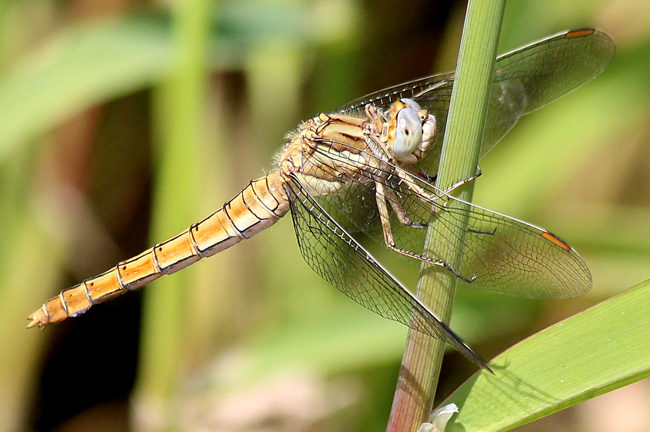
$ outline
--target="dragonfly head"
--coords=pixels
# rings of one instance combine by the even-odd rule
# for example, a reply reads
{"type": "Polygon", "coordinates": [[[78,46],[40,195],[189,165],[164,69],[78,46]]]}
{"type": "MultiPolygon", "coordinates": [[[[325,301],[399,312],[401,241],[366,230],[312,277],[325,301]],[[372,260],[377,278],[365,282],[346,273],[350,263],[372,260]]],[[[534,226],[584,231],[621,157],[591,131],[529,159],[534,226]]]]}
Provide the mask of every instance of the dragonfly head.
{"type": "Polygon", "coordinates": [[[422,157],[422,154],[428,147],[435,131],[435,120],[427,111],[422,109],[419,104],[412,100],[404,98],[394,103],[391,107],[391,111],[390,115],[391,119],[388,136],[389,144],[396,159],[408,163],[413,163],[422,157]]]}

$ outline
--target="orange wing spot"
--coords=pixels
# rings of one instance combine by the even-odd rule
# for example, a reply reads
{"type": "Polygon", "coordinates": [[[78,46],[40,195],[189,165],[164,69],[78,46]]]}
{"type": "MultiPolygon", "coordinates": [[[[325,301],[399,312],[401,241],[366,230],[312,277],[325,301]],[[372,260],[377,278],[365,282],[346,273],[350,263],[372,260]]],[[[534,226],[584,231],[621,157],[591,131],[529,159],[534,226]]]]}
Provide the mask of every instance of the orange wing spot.
{"type": "Polygon", "coordinates": [[[551,242],[557,246],[567,251],[569,251],[572,249],[568,244],[558,237],[553,234],[549,232],[543,232],[541,235],[547,240],[551,242]]]}
{"type": "Polygon", "coordinates": [[[570,31],[564,37],[568,39],[572,38],[588,36],[594,33],[595,31],[596,30],[590,28],[587,28],[583,29],[578,29],[570,31]]]}

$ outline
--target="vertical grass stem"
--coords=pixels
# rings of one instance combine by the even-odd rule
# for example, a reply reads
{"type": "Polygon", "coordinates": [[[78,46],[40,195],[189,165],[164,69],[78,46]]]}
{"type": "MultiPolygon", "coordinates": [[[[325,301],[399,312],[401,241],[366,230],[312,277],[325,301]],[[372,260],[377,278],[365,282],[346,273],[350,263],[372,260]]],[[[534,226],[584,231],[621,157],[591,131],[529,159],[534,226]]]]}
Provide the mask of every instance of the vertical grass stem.
{"type": "MultiPolygon", "coordinates": [[[[185,0],[173,2],[171,6],[174,38],[174,63],[171,75],[153,91],[153,113],[155,150],[152,234],[154,241],[165,239],[187,227],[188,222],[199,217],[196,192],[199,188],[200,179],[197,161],[200,156],[204,107],[207,82],[207,44],[212,3],[205,0],[185,0]]],[[[138,377],[133,402],[133,415],[136,429],[151,431],[174,430],[179,426],[173,422],[178,416],[174,405],[179,376],[186,361],[186,313],[185,301],[191,294],[192,272],[158,280],[155,288],[146,290],[138,377]]]]}
{"type": "MultiPolygon", "coordinates": [[[[458,180],[475,175],[478,163],[500,31],[505,4],[505,0],[470,0],[467,10],[453,91],[437,181],[437,187],[444,190],[458,180]]],[[[408,336],[387,431],[414,431],[426,420],[432,407],[445,348],[445,343],[411,329],[408,336]]],[[[445,269],[428,265],[422,265],[417,291],[418,296],[438,318],[445,322],[449,322],[457,282],[457,278],[445,269]]],[[[448,264],[458,269],[462,256],[463,239],[465,230],[460,228],[453,236],[457,240],[450,251],[444,255],[454,257],[448,264]]],[[[473,186],[471,182],[459,190],[458,197],[468,202],[471,198],[473,186]]],[[[441,241],[436,237],[440,234],[432,229],[428,233],[425,248],[441,241]]],[[[450,206],[459,204],[451,201],[450,206]]]]}

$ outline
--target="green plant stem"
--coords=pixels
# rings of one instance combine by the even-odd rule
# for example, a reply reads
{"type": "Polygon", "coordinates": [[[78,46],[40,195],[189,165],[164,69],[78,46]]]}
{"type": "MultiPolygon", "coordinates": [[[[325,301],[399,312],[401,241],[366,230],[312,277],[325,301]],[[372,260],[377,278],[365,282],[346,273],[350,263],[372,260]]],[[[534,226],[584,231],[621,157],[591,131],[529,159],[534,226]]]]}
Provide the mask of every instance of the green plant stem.
{"type": "MultiPolygon", "coordinates": [[[[52,238],[52,233],[44,229],[43,218],[39,219],[33,212],[53,210],[34,204],[33,179],[42,147],[21,147],[0,168],[0,224],[3,230],[0,243],[0,346],[5,347],[0,358],[0,418],[2,422],[0,431],[10,431],[27,430],[30,422],[29,409],[29,400],[38,389],[38,374],[35,369],[42,361],[45,349],[44,339],[39,333],[35,337],[25,334],[25,315],[33,308],[37,298],[47,298],[59,288],[60,267],[63,257],[63,247],[52,238]]],[[[56,186],[42,191],[56,193],[56,186]]],[[[55,180],[49,183],[56,185],[55,180]]]]}
{"type": "MultiPolygon", "coordinates": [[[[185,228],[198,217],[196,192],[200,179],[196,165],[200,152],[202,117],[207,76],[206,54],[209,23],[214,14],[208,13],[212,3],[205,0],[188,0],[173,3],[174,64],[172,74],[154,92],[155,175],[152,236],[154,242],[170,237],[185,228]]],[[[134,402],[134,417],[139,430],[175,430],[173,421],[176,417],[172,402],[184,361],[185,345],[185,301],[190,295],[192,273],[178,273],[172,278],[164,278],[145,291],[145,299],[140,362],[134,402]]]]}
{"type": "MultiPolygon", "coordinates": [[[[457,70],[436,186],[443,190],[461,179],[475,175],[478,163],[500,30],[506,1],[482,0],[469,1],[462,38],[457,70]]],[[[433,404],[445,347],[444,342],[410,329],[401,368],[387,431],[414,431],[426,420],[433,404]]],[[[416,294],[438,318],[445,322],[449,322],[457,282],[457,278],[444,268],[423,264],[416,294]]],[[[459,227],[458,232],[453,233],[457,241],[445,256],[454,257],[447,264],[458,269],[462,255],[462,245],[465,229],[459,227]]],[[[459,197],[467,201],[471,199],[473,186],[471,182],[460,190],[459,197]]],[[[435,230],[429,230],[425,246],[425,251],[431,244],[439,243],[435,230]]],[[[463,205],[451,201],[448,205],[463,205]]]]}

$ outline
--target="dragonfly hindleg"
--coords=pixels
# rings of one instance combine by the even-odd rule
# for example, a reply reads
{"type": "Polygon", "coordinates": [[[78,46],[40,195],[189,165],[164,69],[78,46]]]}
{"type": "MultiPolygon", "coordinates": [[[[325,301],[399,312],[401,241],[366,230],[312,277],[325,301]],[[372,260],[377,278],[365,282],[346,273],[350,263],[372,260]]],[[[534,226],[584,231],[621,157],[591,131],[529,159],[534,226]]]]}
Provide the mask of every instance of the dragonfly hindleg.
{"type": "MultiPolygon", "coordinates": [[[[385,243],[388,248],[400,254],[414,259],[445,268],[457,277],[462,280],[469,283],[473,282],[477,276],[473,274],[470,279],[462,275],[444,260],[417,253],[407,250],[401,248],[396,245],[392,230],[387,202],[389,203],[400,223],[406,226],[417,228],[421,228],[428,227],[428,223],[413,222],[400,202],[397,194],[391,187],[386,185],[380,181],[375,182],[376,190],[376,201],[378,209],[385,243]]],[[[449,193],[468,182],[473,180],[480,175],[480,168],[476,175],[459,181],[443,192],[431,194],[421,187],[416,184],[410,177],[399,170],[396,171],[406,187],[420,196],[431,202],[446,197],[449,193]]],[[[494,234],[496,230],[490,231],[467,230],[471,232],[475,231],[480,234],[494,234]]],[[[432,215],[438,210],[444,210],[445,207],[438,205],[431,208],[432,215]]]]}
{"type": "MultiPolygon", "coordinates": [[[[377,204],[381,221],[384,240],[388,248],[400,254],[414,259],[445,268],[461,280],[470,283],[476,279],[476,274],[469,278],[465,277],[444,261],[439,259],[433,258],[402,249],[396,246],[392,232],[388,210],[386,203],[387,198],[391,205],[394,203],[401,209],[401,207],[394,192],[377,181],[376,186],[376,196],[377,204]]],[[[412,226],[413,222],[407,217],[405,213],[401,216],[404,220],[399,217],[400,212],[396,211],[399,220],[405,225],[412,226]]]]}
{"type": "Polygon", "coordinates": [[[380,217],[385,242],[388,248],[402,255],[437,266],[443,267],[462,280],[466,282],[470,283],[477,277],[474,274],[470,279],[463,276],[443,260],[433,258],[402,249],[396,246],[392,232],[388,210],[387,201],[391,203],[391,206],[395,212],[400,222],[404,225],[414,227],[425,227],[428,225],[411,221],[397,199],[397,195],[391,189],[386,187],[381,182],[376,182],[376,199],[380,217]]]}

